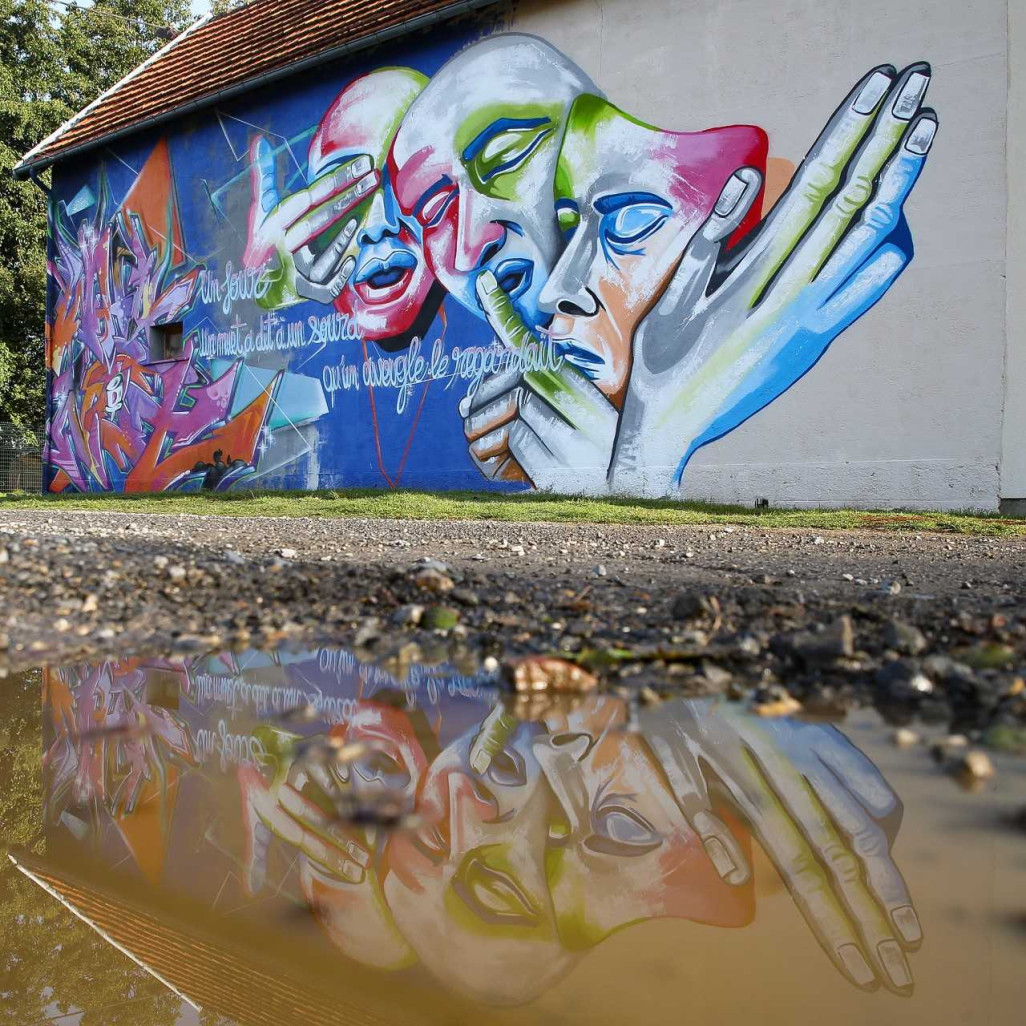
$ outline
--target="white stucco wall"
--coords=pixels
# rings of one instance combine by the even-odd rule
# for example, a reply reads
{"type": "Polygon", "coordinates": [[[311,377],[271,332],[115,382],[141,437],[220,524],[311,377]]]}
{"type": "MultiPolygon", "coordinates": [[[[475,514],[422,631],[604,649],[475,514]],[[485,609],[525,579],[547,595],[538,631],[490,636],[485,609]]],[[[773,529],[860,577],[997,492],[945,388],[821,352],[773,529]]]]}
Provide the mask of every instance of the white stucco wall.
{"type": "MultiPolygon", "coordinates": [[[[836,341],[816,367],[783,396],[732,433],[698,452],[688,469],[686,497],[749,503],[759,496],[781,505],[843,505],[997,509],[999,495],[1026,495],[1026,457],[1016,440],[1026,441],[1026,313],[1025,278],[1006,309],[1006,143],[1008,6],[1004,0],[695,0],[524,0],[516,5],[511,28],[543,36],[581,64],[616,105],[649,122],[672,130],[695,130],[723,124],[754,122],[769,132],[771,155],[798,162],[855,81],[874,64],[930,61],[935,76],[927,101],[938,112],[941,128],[923,175],[905,209],[916,244],[916,258],[888,295],[836,341]],[[1019,326],[1006,353],[1006,314],[1019,326]]],[[[1026,264],[1026,240],[1007,252],[1020,269],[1026,264]]],[[[1026,201],[1020,200],[1015,222],[1026,227],[1026,201]]],[[[1020,84],[1019,115],[1026,113],[1020,84]]]]}

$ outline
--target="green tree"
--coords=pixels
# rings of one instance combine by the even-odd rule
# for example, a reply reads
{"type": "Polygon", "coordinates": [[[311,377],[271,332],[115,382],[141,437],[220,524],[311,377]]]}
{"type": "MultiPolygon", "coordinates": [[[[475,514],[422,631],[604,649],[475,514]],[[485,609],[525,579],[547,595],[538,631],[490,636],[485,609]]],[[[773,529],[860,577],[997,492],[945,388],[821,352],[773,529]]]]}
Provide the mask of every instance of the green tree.
{"type": "MultiPolygon", "coordinates": [[[[0,0],[0,419],[23,425],[42,424],[45,412],[44,344],[46,204],[44,193],[29,181],[15,182],[11,173],[21,156],[177,34],[192,19],[189,0],[97,0],[90,8],[44,0],[0,0]]],[[[39,177],[44,186],[49,180],[48,172],[39,177]]]]}

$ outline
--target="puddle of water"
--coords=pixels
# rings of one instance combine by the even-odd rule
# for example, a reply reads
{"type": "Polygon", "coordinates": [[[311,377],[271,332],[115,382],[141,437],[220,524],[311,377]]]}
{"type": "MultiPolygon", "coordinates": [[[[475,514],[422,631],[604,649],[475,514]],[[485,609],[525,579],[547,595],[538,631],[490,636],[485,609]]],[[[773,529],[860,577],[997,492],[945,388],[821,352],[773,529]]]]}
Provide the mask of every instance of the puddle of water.
{"type": "Polygon", "coordinates": [[[447,663],[410,666],[400,678],[339,648],[156,661],[132,659],[45,669],[0,684],[0,824],[5,849],[0,875],[0,1023],[310,1023],[330,1018],[363,1023],[588,1023],[702,1016],[715,1023],[792,1024],[821,1009],[835,1023],[1006,1023],[1016,1020],[1026,998],[1026,832],[1011,822],[1026,804],[1026,760],[996,757],[997,775],[974,793],[962,790],[919,749],[898,750],[874,712],[859,712],[840,725],[757,718],[726,702],[678,700],[633,711],[612,695],[590,695],[535,710],[529,722],[502,704],[492,678],[463,675],[447,663]]]}

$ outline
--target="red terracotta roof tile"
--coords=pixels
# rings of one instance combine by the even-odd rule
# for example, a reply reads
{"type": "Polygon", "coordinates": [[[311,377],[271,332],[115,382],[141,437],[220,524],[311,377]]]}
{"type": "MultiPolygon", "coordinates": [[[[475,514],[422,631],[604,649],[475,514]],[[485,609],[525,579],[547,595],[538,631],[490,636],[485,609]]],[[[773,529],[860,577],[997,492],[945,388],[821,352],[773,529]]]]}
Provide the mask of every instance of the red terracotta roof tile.
{"type": "Polygon", "coordinates": [[[380,32],[399,29],[412,21],[411,28],[428,20],[458,15],[489,4],[488,0],[256,0],[245,6],[194,25],[24,156],[16,172],[50,164],[70,151],[83,149],[156,118],[198,106],[213,96],[256,82],[265,76],[366,41],[380,32]]]}

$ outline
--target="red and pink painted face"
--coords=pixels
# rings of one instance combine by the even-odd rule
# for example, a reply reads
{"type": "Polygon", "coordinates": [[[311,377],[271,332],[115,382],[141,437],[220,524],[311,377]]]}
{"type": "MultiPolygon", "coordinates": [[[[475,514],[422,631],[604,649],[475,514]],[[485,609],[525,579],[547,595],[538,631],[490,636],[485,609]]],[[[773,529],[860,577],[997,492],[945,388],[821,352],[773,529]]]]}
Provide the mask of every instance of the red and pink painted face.
{"type": "Polygon", "coordinates": [[[352,212],[360,224],[348,251],[357,262],[350,280],[335,301],[336,310],[350,316],[364,338],[376,341],[400,339],[425,330],[437,311],[441,295],[418,242],[400,215],[385,171],[389,149],[407,110],[428,80],[411,69],[389,68],[360,77],[343,91],[323,117],[310,145],[308,156],[309,176],[313,179],[360,156],[369,154],[382,174],[382,184],[352,212]]]}
{"type": "MultiPolygon", "coordinates": [[[[767,139],[761,128],[742,125],[691,133],[664,132],[637,121],[596,96],[584,96],[573,105],[562,145],[555,180],[556,210],[567,244],[541,295],[541,308],[554,316],[550,328],[558,352],[596,383],[615,405],[621,405],[630,371],[632,339],[637,326],[665,287],[686,246],[713,209],[723,187],[736,169],[747,166],[765,173],[767,139]]],[[[760,204],[757,200],[740,228],[742,234],[756,223],[760,204]]]]}

